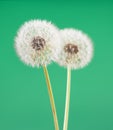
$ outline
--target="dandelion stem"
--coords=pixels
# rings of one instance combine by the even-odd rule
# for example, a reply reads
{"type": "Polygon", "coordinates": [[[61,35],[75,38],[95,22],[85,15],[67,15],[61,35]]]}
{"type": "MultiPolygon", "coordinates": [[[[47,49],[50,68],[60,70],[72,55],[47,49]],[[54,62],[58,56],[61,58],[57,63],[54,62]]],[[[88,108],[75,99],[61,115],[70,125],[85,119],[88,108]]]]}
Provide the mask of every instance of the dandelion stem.
{"type": "Polygon", "coordinates": [[[70,98],[70,94],[71,82],[71,70],[69,66],[67,69],[67,89],[66,87],[67,91],[66,89],[66,95],[65,108],[64,121],[63,130],[67,130],[68,126],[68,123],[69,111],[70,98]]]}
{"type": "Polygon", "coordinates": [[[49,76],[48,71],[46,66],[43,67],[43,68],[46,80],[48,91],[50,100],[51,106],[52,111],[54,120],[55,130],[59,130],[59,127],[58,122],[56,109],[54,101],[53,92],[52,94],[52,89],[49,76]]]}

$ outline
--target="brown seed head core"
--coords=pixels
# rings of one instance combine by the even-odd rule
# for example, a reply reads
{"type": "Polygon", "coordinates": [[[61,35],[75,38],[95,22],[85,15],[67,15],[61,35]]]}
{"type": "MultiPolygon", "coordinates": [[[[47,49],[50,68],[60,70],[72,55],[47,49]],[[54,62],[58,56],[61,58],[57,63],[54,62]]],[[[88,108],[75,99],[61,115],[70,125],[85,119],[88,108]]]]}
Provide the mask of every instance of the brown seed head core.
{"type": "Polygon", "coordinates": [[[38,36],[34,38],[32,42],[32,45],[33,49],[38,50],[38,51],[43,49],[46,42],[45,41],[42,37],[38,36]]]}
{"type": "Polygon", "coordinates": [[[65,51],[66,52],[70,54],[77,54],[78,52],[79,51],[77,46],[69,43],[70,44],[65,45],[64,49],[65,51]]]}

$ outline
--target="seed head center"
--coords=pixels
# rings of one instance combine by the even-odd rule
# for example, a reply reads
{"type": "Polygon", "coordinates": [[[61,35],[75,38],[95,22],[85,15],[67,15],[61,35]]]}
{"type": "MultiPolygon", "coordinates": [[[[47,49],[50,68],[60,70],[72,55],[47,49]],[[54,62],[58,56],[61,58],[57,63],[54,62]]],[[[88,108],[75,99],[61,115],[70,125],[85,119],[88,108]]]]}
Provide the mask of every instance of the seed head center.
{"type": "Polygon", "coordinates": [[[38,36],[34,38],[32,42],[32,48],[36,50],[42,50],[43,49],[46,42],[45,41],[42,37],[38,36]]]}
{"type": "Polygon", "coordinates": [[[77,46],[69,43],[70,44],[65,45],[64,50],[66,52],[70,54],[77,54],[78,52],[79,51],[77,46]]]}

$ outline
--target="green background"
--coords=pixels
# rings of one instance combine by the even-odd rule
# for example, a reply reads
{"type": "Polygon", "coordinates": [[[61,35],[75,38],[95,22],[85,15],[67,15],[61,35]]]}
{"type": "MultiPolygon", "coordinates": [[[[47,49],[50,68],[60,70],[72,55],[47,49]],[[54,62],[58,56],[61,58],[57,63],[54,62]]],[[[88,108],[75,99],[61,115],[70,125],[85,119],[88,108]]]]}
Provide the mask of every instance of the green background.
{"type": "MultiPolygon", "coordinates": [[[[0,130],[54,130],[53,118],[50,105],[45,79],[43,73],[43,69],[32,68],[23,64],[19,59],[16,54],[14,48],[14,38],[19,27],[26,21],[33,19],[44,19],[49,20],[56,24],[59,28],[72,27],[80,29],[87,33],[92,39],[94,43],[94,57],[92,61],[86,68],[72,72],[71,100],[70,102],[69,125],[68,130],[113,130],[113,1],[108,0],[98,1],[99,0],[93,1],[88,0],[84,1],[64,1],[56,0],[58,1],[47,0],[37,1],[33,0],[29,1],[25,0],[12,1],[8,1],[2,0],[0,3],[0,130]]],[[[66,79],[66,69],[65,69],[54,63],[50,65],[49,64],[48,68],[50,75],[51,80],[53,87],[53,91],[56,104],[60,128],[62,130],[63,120],[65,101],[66,79]]]]}

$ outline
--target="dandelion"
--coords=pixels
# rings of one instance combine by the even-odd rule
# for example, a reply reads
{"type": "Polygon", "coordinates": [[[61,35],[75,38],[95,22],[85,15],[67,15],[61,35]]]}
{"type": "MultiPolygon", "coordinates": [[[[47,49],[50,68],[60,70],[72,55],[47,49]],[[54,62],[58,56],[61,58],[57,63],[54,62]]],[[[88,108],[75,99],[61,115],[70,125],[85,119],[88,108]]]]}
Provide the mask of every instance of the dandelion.
{"type": "Polygon", "coordinates": [[[44,66],[50,64],[52,60],[57,58],[57,53],[58,53],[60,48],[59,47],[60,41],[58,31],[58,29],[53,25],[50,22],[38,20],[32,20],[28,22],[27,22],[23,25],[22,26],[19,30],[17,35],[15,39],[15,47],[18,55],[22,61],[28,65],[32,65],[30,66],[35,67],[44,66]]]}
{"type": "Polygon", "coordinates": [[[63,130],[67,130],[68,124],[69,107],[70,98],[71,76],[71,69],[78,69],[82,68],[88,64],[91,60],[93,52],[93,48],[92,43],[90,39],[86,34],[81,31],[73,29],[63,29],[65,30],[61,30],[60,33],[61,36],[63,41],[61,47],[61,51],[59,55],[59,59],[56,62],[62,66],[67,67],[67,84],[66,97],[65,110],[64,119],[64,123],[63,130]]]}
{"type": "Polygon", "coordinates": [[[16,51],[21,60],[28,65],[32,66],[33,67],[38,67],[42,66],[43,67],[45,76],[48,89],[49,96],[52,110],[54,119],[55,129],[58,130],[59,130],[57,115],[52,90],[50,81],[48,71],[46,66],[52,62],[52,60],[56,60],[58,59],[57,55],[58,55],[60,48],[60,39],[57,27],[56,27],[52,24],[51,23],[44,20],[32,20],[28,22],[27,21],[24,25],[23,24],[19,30],[15,39],[15,45],[16,51]]]}
{"type": "Polygon", "coordinates": [[[92,57],[92,43],[89,37],[81,31],[73,29],[63,29],[65,30],[61,30],[60,33],[63,41],[61,47],[61,51],[59,57],[59,59],[57,61],[60,65],[65,67],[69,66],[72,69],[78,69],[82,68],[87,65],[90,61],[92,57]]]}

